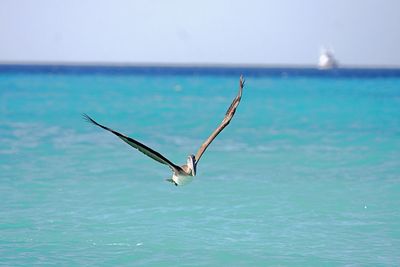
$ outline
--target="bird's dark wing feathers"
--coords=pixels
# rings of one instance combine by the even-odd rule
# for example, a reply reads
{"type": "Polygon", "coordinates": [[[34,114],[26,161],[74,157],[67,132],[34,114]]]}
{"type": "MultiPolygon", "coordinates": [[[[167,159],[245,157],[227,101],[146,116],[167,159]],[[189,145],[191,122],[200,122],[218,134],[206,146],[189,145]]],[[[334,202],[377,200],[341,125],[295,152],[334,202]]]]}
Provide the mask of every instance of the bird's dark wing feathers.
{"type": "Polygon", "coordinates": [[[134,148],[139,150],[141,152],[153,159],[163,164],[167,165],[174,171],[179,171],[181,168],[173,163],[165,157],[158,152],[139,142],[131,138],[113,130],[109,128],[98,123],[87,115],[88,114],[83,114],[83,118],[87,121],[108,131],[119,137],[122,140],[134,148]]]}

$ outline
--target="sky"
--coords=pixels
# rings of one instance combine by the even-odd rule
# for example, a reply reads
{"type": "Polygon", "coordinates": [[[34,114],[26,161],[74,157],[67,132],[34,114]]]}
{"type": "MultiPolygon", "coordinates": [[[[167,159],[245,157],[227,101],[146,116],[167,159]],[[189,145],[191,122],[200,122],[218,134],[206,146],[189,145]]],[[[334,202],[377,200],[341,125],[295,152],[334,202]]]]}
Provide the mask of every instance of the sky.
{"type": "Polygon", "coordinates": [[[216,0],[187,1],[169,0],[112,0],[0,0],[0,62],[40,62],[142,64],[275,64],[316,65],[321,47],[326,47],[333,50],[340,65],[359,65],[400,66],[400,0],[279,0],[275,1],[261,0],[232,1],[216,0]]]}

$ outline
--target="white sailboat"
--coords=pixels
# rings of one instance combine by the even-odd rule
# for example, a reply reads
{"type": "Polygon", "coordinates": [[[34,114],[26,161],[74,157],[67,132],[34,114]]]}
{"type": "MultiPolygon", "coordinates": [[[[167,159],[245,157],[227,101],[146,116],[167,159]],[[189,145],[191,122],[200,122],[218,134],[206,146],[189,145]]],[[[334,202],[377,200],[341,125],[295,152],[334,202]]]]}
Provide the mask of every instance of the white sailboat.
{"type": "Polygon", "coordinates": [[[318,64],[318,68],[321,69],[332,69],[338,67],[338,63],[334,56],[334,54],[332,50],[327,50],[329,49],[322,48],[320,54],[318,64]]]}

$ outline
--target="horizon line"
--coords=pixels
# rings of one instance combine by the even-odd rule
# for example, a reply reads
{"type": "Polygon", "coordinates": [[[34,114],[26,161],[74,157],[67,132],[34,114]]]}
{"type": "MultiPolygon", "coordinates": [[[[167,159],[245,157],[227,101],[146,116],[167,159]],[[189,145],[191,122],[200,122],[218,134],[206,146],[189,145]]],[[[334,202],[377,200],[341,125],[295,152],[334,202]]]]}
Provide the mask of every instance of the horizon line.
{"type": "MultiPolygon", "coordinates": [[[[161,67],[204,68],[267,68],[304,68],[317,69],[319,68],[317,64],[296,64],[274,63],[270,63],[266,64],[262,63],[215,63],[211,62],[207,63],[198,63],[194,62],[190,63],[170,62],[171,63],[161,62],[122,62],[100,61],[4,61],[0,60],[0,65],[5,66],[57,66],[65,66],[100,67],[161,67]]],[[[339,64],[335,69],[400,69],[400,65],[382,64],[339,64]]]]}

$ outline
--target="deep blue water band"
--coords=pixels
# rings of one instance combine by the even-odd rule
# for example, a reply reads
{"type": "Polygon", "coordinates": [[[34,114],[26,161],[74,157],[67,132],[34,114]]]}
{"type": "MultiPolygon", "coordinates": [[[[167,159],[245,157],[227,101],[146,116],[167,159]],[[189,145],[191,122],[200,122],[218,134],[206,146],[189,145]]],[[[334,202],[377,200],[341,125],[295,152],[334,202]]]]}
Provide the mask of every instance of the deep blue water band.
{"type": "Polygon", "coordinates": [[[71,74],[75,75],[84,74],[97,74],[120,75],[138,74],[149,75],[220,75],[224,76],[231,75],[237,76],[242,74],[246,76],[287,76],[324,77],[339,78],[337,77],[360,78],[400,77],[400,68],[339,68],[326,70],[310,67],[262,67],[240,66],[177,66],[137,65],[58,65],[10,64],[0,64],[0,73],[32,73],[71,74]]]}

